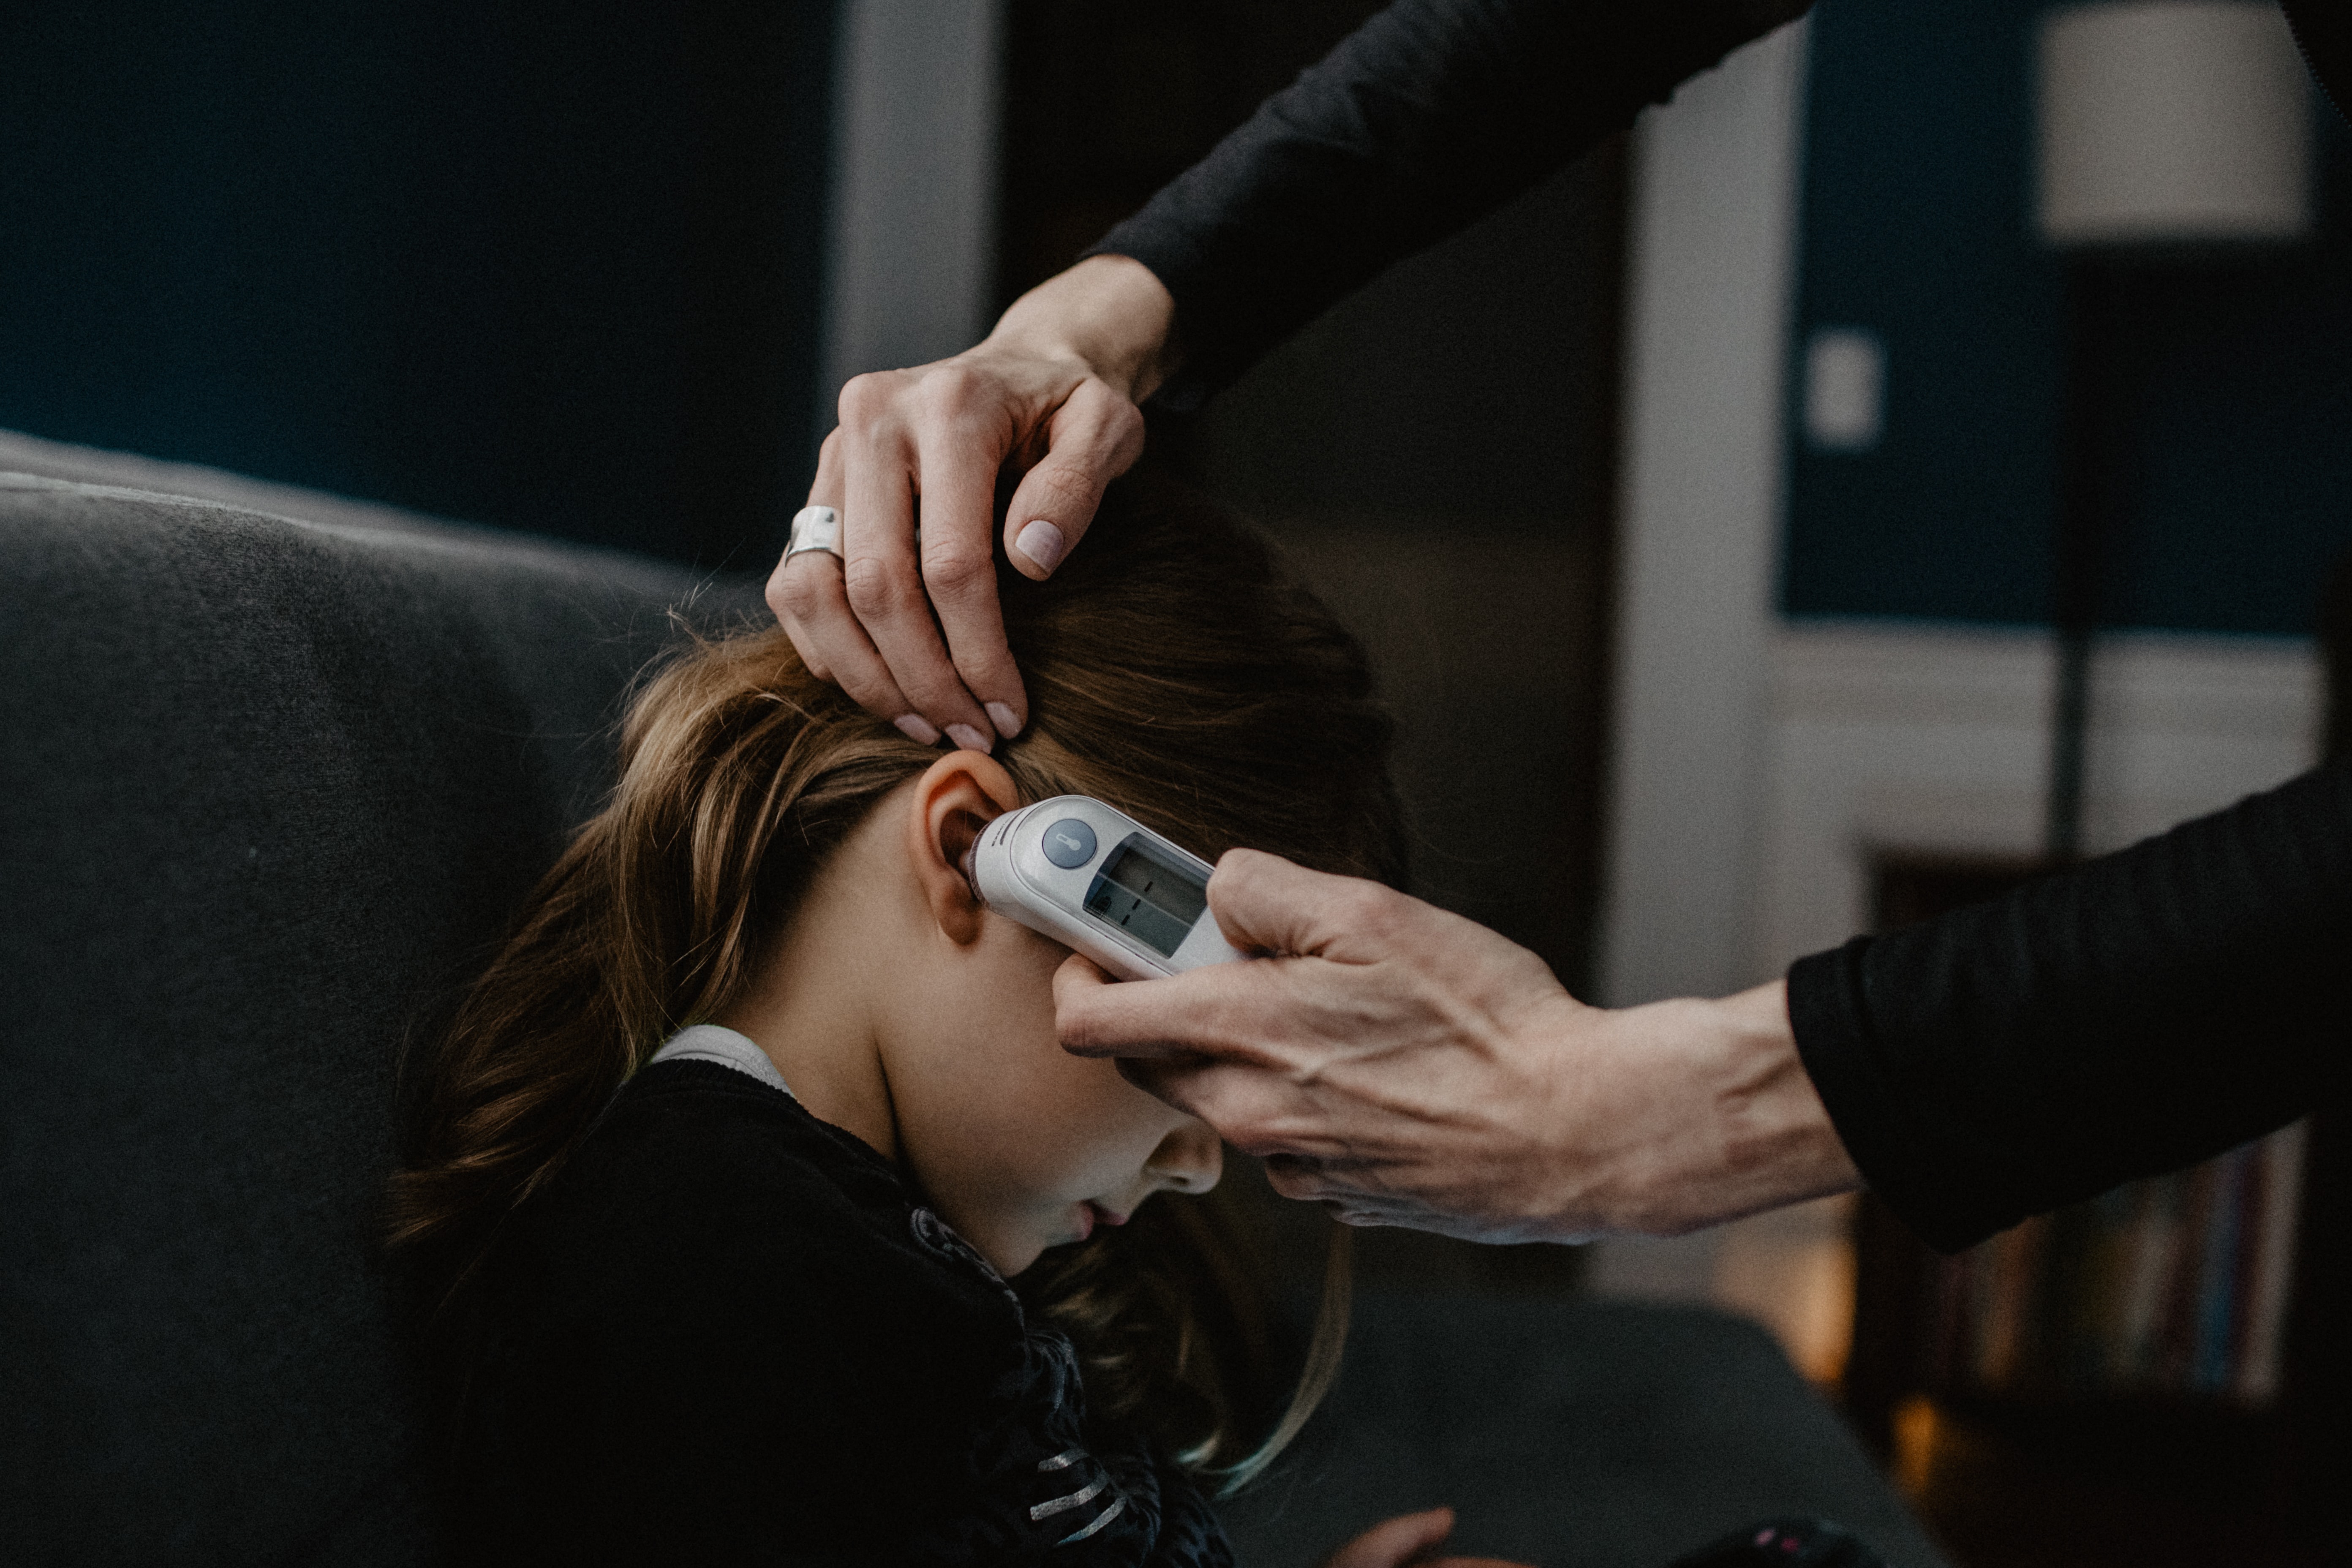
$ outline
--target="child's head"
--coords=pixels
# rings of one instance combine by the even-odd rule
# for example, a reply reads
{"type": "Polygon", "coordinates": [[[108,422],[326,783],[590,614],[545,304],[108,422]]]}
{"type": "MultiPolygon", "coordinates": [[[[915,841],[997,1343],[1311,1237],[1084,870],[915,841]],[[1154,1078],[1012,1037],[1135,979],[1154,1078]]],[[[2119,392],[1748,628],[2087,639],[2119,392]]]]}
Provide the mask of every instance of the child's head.
{"type": "Polygon", "coordinates": [[[1022,1274],[1046,1247],[1084,1241],[1098,1224],[1121,1225],[1156,1191],[1206,1192],[1220,1173],[1221,1142],[1210,1129],[1130,1085],[1110,1062],[1073,1058],[1056,1046],[1050,983],[1068,950],[979,905],[959,863],[985,824],[1025,798],[1006,767],[984,754],[953,752],[887,794],[829,854],[777,931],[754,944],[761,955],[741,993],[716,1019],[760,1043],[811,1111],[903,1163],[941,1215],[1007,1277],[1022,1274]]]}
{"type": "MultiPolygon", "coordinates": [[[[612,1090],[672,1032],[700,1021],[737,1026],[770,1050],[805,1104],[900,1161],[947,1218],[1008,1274],[1162,1188],[1197,1192],[1217,1179],[1214,1134],[1128,1084],[1112,1064],[1070,1058],[1055,1043],[1050,980],[1066,950],[975,903],[958,863],[981,825],[1011,806],[1067,792],[1099,796],[1211,861],[1239,844],[1265,848],[1316,868],[1395,880],[1402,869],[1400,816],[1385,768],[1391,724],[1374,702],[1362,651],[1255,538],[1185,492],[1146,478],[1113,487],[1082,551],[1046,584],[1003,574],[1006,629],[1032,697],[1031,726],[991,757],[921,747],[808,673],[779,629],[697,645],[646,684],[625,721],[621,783],[536,894],[520,931],[467,1001],[430,1085],[422,1149],[396,1189],[397,1235],[444,1258],[446,1279],[479,1254],[496,1221],[552,1174],[612,1090]]],[[[1096,1318],[1107,1298],[1099,1268],[1087,1278],[1096,1318]]]]}

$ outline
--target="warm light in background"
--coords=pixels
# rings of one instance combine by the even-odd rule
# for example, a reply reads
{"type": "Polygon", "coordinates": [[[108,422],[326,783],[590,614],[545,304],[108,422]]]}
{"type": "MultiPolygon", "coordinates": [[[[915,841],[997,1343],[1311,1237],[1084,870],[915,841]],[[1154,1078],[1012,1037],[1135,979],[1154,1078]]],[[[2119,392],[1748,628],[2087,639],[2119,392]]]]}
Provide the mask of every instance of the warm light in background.
{"type": "Polygon", "coordinates": [[[1801,1373],[1817,1384],[1834,1384],[1843,1373],[1851,1342],[1854,1292],[1854,1256],[1851,1239],[1853,1198],[1843,1195],[1756,1215],[1725,1227],[1713,1269],[1712,1298],[1717,1305],[1754,1318],[1770,1331],[1801,1373]]]}

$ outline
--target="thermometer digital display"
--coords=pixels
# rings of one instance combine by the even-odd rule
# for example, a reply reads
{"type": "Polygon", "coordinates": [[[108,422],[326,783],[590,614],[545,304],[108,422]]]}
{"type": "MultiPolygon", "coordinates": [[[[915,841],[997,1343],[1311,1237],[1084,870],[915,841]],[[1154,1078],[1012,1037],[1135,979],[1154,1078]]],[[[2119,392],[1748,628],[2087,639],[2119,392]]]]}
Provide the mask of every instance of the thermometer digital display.
{"type": "Polygon", "coordinates": [[[1069,795],[1046,800],[1002,816],[984,830],[968,857],[967,870],[976,895],[989,908],[1085,954],[1112,973],[1131,979],[1153,978],[1243,957],[1224,939],[1208,908],[1207,885],[1213,868],[1099,800],[1069,795]]]}

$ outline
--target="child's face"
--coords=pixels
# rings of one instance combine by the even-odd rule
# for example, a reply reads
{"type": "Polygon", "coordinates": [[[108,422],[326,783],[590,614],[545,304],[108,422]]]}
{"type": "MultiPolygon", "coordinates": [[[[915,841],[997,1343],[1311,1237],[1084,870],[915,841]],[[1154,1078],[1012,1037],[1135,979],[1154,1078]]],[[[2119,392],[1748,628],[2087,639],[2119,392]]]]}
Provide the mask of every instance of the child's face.
{"type": "Polygon", "coordinates": [[[979,935],[930,978],[935,985],[910,988],[886,1037],[885,1058],[902,1155],[946,1219],[1008,1277],[1025,1269],[1045,1247],[1084,1239],[1097,1225],[1124,1223],[1145,1199],[1162,1188],[1201,1193],[1214,1185],[1221,1173],[1221,1143],[1212,1129],[1129,1084],[1111,1061],[1072,1058],[1056,1042],[1051,982],[1068,950],[999,915],[981,911],[979,935]]]}

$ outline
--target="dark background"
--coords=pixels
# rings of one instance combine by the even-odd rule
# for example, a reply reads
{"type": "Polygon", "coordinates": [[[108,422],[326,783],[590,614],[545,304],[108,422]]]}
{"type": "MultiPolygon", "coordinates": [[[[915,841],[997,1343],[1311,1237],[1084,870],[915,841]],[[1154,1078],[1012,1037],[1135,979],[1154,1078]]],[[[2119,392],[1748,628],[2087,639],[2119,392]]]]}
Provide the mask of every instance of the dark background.
{"type": "MultiPolygon", "coordinates": [[[[1801,389],[1805,341],[1819,327],[1857,327],[1878,333],[1886,350],[1885,438],[1866,454],[1819,452],[1793,440],[1782,605],[1792,615],[1882,616],[2031,625],[2049,620],[2065,345],[2063,260],[2033,235],[2032,64],[2042,0],[1829,0],[1814,12],[1792,389],[1801,389]]],[[[2137,262],[2117,279],[2097,372],[2111,393],[2099,441],[2115,457],[2105,480],[2116,509],[2100,617],[2115,626],[2306,636],[2326,571],[2352,541],[2352,132],[2323,101],[2315,101],[2317,228],[2301,244],[2269,251],[2137,262]]]]}
{"type": "Polygon", "coordinates": [[[656,6],[595,0],[376,5],[100,0],[5,6],[0,45],[10,79],[0,105],[0,428],[211,465],[457,517],[557,533],[708,564],[753,565],[802,468],[814,405],[834,9],[828,5],[701,0],[656,6]]]}

